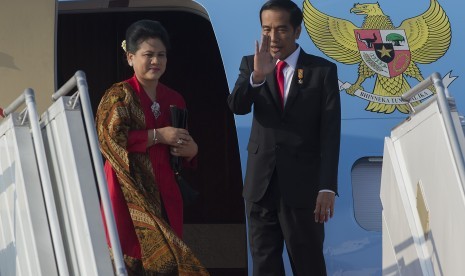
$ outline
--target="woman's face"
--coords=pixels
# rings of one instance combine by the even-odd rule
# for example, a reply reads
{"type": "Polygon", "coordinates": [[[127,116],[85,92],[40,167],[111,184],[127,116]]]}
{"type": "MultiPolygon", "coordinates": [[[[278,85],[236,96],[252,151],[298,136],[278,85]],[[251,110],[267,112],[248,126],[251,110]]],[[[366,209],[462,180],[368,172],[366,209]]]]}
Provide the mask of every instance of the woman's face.
{"type": "Polygon", "coordinates": [[[139,44],[139,49],[133,54],[128,52],[127,55],[128,62],[133,68],[136,76],[140,83],[147,83],[153,81],[157,82],[166,70],[167,59],[166,48],[162,41],[158,38],[150,38],[145,40],[139,44]]]}

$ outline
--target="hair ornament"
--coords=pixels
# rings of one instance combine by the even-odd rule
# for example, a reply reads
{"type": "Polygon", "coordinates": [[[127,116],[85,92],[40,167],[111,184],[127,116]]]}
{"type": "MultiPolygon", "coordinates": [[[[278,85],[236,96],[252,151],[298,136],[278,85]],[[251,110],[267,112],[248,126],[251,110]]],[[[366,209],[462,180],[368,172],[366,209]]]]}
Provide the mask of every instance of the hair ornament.
{"type": "Polygon", "coordinates": [[[126,40],[123,40],[121,44],[122,49],[126,52],[127,52],[126,47],[126,40]]]}

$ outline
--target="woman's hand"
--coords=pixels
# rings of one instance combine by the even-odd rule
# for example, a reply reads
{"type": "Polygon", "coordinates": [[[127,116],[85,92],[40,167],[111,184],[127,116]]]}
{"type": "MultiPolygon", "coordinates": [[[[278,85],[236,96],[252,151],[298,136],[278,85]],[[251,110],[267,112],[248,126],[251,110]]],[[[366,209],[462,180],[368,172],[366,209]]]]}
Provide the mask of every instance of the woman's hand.
{"type": "Polygon", "coordinates": [[[176,146],[172,146],[170,150],[170,152],[173,156],[177,156],[186,158],[188,162],[189,161],[198,154],[198,147],[195,141],[194,141],[190,135],[188,140],[180,140],[177,144],[176,146]]]}
{"type": "Polygon", "coordinates": [[[156,130],[158,143],[162,143],[171,146],[170,152],[173,156],[177,156],[184,157],[189,161],[198,154],[198,147],[196,143],[190,135],[186,129],[170,127],[164,127],[156,130]]]}
{"type": "Polygon", "coordinates": [[[175,128],[170,126],[171,127],[167,127],[161,128],[156,129],[157,135],[157,139],[158,143],[166,144],[167,145],[174,146],[178,145],[179,140],[180,141],[188,141],[192,139],[189,133],[186,129],[179,128],[175,128]]]}

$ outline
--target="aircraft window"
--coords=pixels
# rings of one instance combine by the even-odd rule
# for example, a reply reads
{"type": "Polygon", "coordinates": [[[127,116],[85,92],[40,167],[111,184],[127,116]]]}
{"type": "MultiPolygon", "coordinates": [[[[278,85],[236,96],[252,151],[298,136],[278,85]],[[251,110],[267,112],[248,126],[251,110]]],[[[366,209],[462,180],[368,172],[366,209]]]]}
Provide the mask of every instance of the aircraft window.
{"type": "Polygon", "coordinates": [[[382,157],[365,157],[357,160],[353,165],[351,174],[353,191],[354,208],[355,218],[358,224],[363,228],[370,231],[382,231],[382,206],[380,198],[381,170],[382,172],[382,157]]]}

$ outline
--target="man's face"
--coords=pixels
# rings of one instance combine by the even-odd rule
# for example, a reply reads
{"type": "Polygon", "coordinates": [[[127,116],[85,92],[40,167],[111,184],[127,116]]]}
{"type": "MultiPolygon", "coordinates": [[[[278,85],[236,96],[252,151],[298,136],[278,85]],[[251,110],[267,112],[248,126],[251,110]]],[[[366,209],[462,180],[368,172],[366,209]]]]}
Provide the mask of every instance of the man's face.
{"type": "Polygon", "coordinates": [[[295,51],[297,47],[296,42],[300,35],[301,27],[294,29],[290,22],[290,15],[287,11],[281,10],[264,10],[261,15],[262,29],[262,34],[270,36],[271,39],[270,52],[274,57],[277,52],[281,52],[279,59],[283,60],[295,51]]]}

